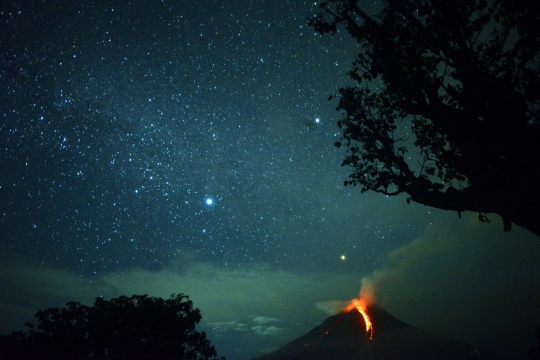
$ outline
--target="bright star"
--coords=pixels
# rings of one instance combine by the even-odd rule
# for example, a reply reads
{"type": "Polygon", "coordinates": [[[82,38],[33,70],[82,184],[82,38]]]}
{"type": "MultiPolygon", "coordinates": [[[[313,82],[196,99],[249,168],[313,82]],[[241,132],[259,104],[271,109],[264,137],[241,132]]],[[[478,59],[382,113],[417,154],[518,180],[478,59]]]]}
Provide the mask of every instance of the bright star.
{"type": "Polygon", "coordinates": [[[341,260],[346,260],[346,256],[345,255],[341,255],[341,260]]]}
{"type": "Polygon", "coordinates": [[[206,202],[207,205],[212,205],[213,203],[213,199],[211,198],[207,198],[205,202],[206,202]]]}

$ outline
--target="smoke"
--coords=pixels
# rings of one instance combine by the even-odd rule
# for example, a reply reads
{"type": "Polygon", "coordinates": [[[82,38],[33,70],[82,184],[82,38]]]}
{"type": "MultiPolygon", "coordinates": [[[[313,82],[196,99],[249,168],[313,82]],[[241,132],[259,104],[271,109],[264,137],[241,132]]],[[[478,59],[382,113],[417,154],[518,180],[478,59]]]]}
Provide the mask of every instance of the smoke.
{"type": "Polygon", "coordinates": [[[400,320],[435,334],[470,343],[476,346],[514,354],[522,352],[533,344],[532,336],[538,323],[538,304],[540,300],[538,285],[540,281],[540,248],[537,237],[518,227],[507,233],[502,232],[502,223],[495,217],[490,224],[479,223],[473,213],[461,219],[448,219],[444,222],[428,226],[417,239],[391,252],[385,262],[385,266],[362,278],[360,298],[371,304],[375,302],[400,320]]]}
{"type": "Polygon", "coordinates": [[[361,303],[363,307],[371,305],[376,303],[376,298],[374,290],[375,288],[374,283],[372,277],[363,277],[361,280],[361,287],[358,298],[345,301],[341,301],[337,300],[318,302],[314,304],[316,308],[323,311],[329,315],[334,315],[347,310],[353,305],[355,306],[361,303]]]}
{"type": "Polygon", "coordinates": [[[377,300],[375,294],[375,284],[372,277],[363,277],[361,280],[361,287],[359,295],[359,297],[365,301],[366,305],[376,304],[377,300]]]}
{"type": "Polygon", "coordinates": [[[324,311],[326,314],[330,315],[334,315],[339,313],[343,309],[347,307],[349,303],[349,301],[342,301],[332,300],[334,301],[329,301],[319,302],[315,303],[315,307],[320,310],[324,311]]]}

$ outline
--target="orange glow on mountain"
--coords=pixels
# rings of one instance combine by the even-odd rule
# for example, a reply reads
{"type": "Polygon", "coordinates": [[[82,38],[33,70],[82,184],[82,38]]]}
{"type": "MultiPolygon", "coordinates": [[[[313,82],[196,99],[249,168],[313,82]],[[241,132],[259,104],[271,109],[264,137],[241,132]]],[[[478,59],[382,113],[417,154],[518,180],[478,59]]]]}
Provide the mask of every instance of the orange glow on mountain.
{"type": "Polygon", "coordinates": [[[365,310],[364,310],[359,307],[357,307],[358,311],[360,312],[363,317],[366,324],[366,331],[369,335],[371,341],[373,337],[373,328],[372,323],[368,315],[365,310]]]}
{"type": "Polygon", "coordinates": [[[363,317],[366,325],[366,332],[369,336],[370,340],[372,340],[374,331],[372,322],[369,316],[366,311],[368,303],[364,299],[360,298],[356,298],[351,300],[350,300],[346,307],[345,307],[344,311],[348,312],[354,308],[358,310],[363,317]]]}

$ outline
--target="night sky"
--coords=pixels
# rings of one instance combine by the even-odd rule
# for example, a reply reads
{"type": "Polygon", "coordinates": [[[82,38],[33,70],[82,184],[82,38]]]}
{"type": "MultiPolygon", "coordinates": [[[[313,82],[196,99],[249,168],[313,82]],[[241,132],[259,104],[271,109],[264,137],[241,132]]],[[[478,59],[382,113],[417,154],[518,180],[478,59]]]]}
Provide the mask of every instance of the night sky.
{"type": "MultiPolygon", "coordinates": [[[[475,214],[458,215],[375,194],[361,194],[359,188],[343,187],[348,171],[340,166],[345,151],[332,146],[338,138],[336,103],[327,97],[351,81],[345,76],[359,48],[344,32],[322,38],[307,26],[307,18],[318,12],[315,2],[278,0],[192,1],[16,1],[0,7],[0,330],[3,334],[20,328],[40,308],[64,305],[69,299],[91,303],[95,297],[140,294],[167,297],[173,293],[186,293],[203,314],[202,328],[219,352],[230,360],[245,360],[272,350],[312,329],[327,317],[320,303],[331,300],[347,300],[358,295],[361,279],[373,285],[379,304],[398,318],[426,330],[473,344],[522,355],[535,343],[534,332],[540,320],[540,239],[518,227],[505,234],[498,216],[490,216],[491,224],[479,223],[475,214]]],[[[364,6],[373,13],[380,4],[371,0],[364,6]]]]}

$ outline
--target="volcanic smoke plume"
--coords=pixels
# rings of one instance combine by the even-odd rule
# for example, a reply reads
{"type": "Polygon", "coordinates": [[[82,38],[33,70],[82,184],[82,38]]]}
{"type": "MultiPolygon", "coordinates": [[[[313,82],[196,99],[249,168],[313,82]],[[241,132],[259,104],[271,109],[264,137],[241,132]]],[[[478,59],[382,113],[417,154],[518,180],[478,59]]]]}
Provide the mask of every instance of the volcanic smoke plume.
{"type": "Polygon", "coordinates": [[[342,313],[349,314],[354,308],[362,316],[365,327],[366,336],[372,341],[375,330],[372,321],[368,312],[368,307],[375,304],[376,298],[373,292],[373,287],[371,282],[366,278],[362,278],[362,286],[358,297],[348,301],[333,301],[317,303],[316,306],[320,309],[324,310],[331,315],[338,314],[336,313],[344,314],[342,313]]]}
{"type": "Polygon", "coordinates": [[[347,301],[334,301],[320,302],[315,304],[316,307],[328,313],[329,315],[333,315],[344,312],[348,313],[351,310],[355,308],[361,313],[366,323],[366,330],[373,332],[372,324],[366,311],[368,306],[376,304],[376,297],[374,293],[374,285],[370,278],[363,277],[361,281],[361,288],[358,297],[347,301]]]}
{"type": "Polygon", "coordinates": [[[376,304],[376,297],[374,292],[375,288],[372,279],[364,276],[361,280],[361,287],[358,298],[353,299],[348,301],[329,301],[316,303],[315,306],[330,315],[334,315],[351,309],[356,306],[351,305],[360,302],[364,308],[370,305],[376,304]]]}

